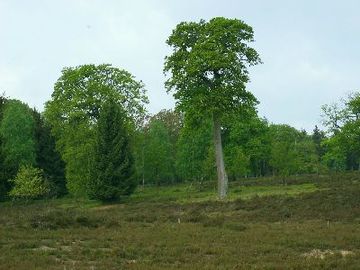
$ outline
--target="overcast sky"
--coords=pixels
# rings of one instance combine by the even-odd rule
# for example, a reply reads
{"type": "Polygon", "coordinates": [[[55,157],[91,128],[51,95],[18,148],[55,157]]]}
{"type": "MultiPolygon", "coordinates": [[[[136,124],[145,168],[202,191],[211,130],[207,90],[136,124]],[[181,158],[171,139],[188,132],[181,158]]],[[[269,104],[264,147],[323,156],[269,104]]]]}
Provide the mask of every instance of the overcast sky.
{"type": "Polygon", "coordinates": [[[203,0],[128,0],[0,0],[0,92],[5,91],[8,96],[22,100],[31,106],[42,110],[44,102],[50,99],[54,83],[60,75],[63,67],[92,63],[98,64],[107,63],[127,70],[145,83],[150,101],[148,108],[151,113],[155,113],[164,108],[171,108],[175,105],[172,96],[167,94],[164,89],[164,76],[162,72],[164,58],[170,51],[165,42],[174,27],[181,21],[197,21],[219,16],[241,19],[253,27],[256,41],[253,45],[259,52],[264,64],[250,68],[251,83],[247,87],[260,100],[259,113],[273,123],[284,123],[311,131],[320,121],[321,105],[335,102],[352,91],[360,90],[360,1],[310,1],[297,1],[285,0],[281,1],[203,0]]]}

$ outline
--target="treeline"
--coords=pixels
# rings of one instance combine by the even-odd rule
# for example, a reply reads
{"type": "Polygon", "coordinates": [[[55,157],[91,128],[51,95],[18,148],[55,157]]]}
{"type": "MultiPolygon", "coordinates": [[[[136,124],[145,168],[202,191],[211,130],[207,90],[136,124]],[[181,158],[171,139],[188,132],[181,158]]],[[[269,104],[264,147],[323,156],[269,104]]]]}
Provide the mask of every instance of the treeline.
{"type": "Polygon", "coordinates": [[[137,182],[135,170],[134,147],[135,143],[134,138],[139,121],[144,118],[144,105],[147,101],[143,84],[135,80],[133,76],[126,71],[107,65],[85,65],[73,68],[64,68],[61,76],[55,84],[51,100],[45,103],[45,111],[41,114],[24,103],[1,96],[0,113],[0,166],[1,170],[0,181],[0,199],[15,198],[36,198],[60,196],[66,193],[70,193],[75,196],[86,196],[90,198],[104,200],[111,200],[131,194],[136,187],[137,182]]]}
{"type": "MultiPolygon", "coordinates": [[[[245,177],[257,177],[273,175],[284,176],[300,174],[322,173],[333,168],[327,166],[323,158],[325,151],[323,144],[329,139],[316,126],[313,133],[309,134],[304,130],[300,131],[288,125],[278,125],[270,123],[253,112],[251,115],[234,117],[226,121],[222,128],[225,162],[230,181],[245,177]]],[[[138,177],[146,184],[170,184],[175,182],[192,181],[207,181],[216,179],[216,172],[214,151],[212,125],[211,119],[190,119],[172,110],[164,110],[150,117],[139,131],[137,149],[137,167],[138,177]]]]}
{"type": "MultiPolygon", "coordinates": [[[[23,197],[30,198],[62,196],[67,193],[77,196],[84,196],[104,200],[115,199],[121,196],[130,194],[138,184],[151,185],[162,185],[190,181],[210,181],[216,178],[212,119],[194,114],[185,114],[172,110],[163,110],[154,115],[146,115],[144,107],[147,100],[143,84],[126,71],[107,65],[84,65],[73,68],[65,68],[55,85],[51,100],[46,103],[44,112],[40,113],[23,102],[0,96],[0,195],[2,200],[11,197],[23,197]]],[[[221,131],[223,140],[226,169],[230,180],[248,177],[256,177],[274,175],[285,178],[289,175],[325,173],[329,171],[359,170],[360,165],[360,93],[354,93],[340,104],[326,105],[323,108],[326,132],[315,127],[312,133],[308,134],[305,130],[298,130],[288,125],[273,124],[258,116],[254,109],[224,119],[221,131]]]]}
{"type": "MultiPolygon", "coordinates": [[[[285,176],[301,174],[321,174],[333,171],[360,170],[360,93],[355,92],[338,104],[324,105],[322,109],[323,113],[323,124],[327,127],[327,131],[321,131],[316,125],[310,135],[304,130],[298,130],[288,125],[270,123],[264,118],[259,117],[255,111],[226,119],[222,128],[225,162],[230,181],[246,177],[277,176],[281,177],[285,180],[285,176]]],[[[150,116],[139,131],[137,149],[138,164],[137,168],[138,176],[146,184],[170,184],[175,182],[212,180],[216,178],[216,172],[214,156],[214,148],[212,140],[212,124],[210,118],[193,119],[171,110],[163,110],[157,114],[150,116]]]]}

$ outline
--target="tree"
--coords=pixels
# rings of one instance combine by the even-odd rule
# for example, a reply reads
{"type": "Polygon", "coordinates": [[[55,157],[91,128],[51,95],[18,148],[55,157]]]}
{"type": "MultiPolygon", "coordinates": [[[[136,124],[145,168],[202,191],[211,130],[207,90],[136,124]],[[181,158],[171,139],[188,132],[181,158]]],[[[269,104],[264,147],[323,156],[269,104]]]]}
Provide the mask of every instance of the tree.
{"type": "Polygon", "coordinates": [[[202,20],[198,23],[194,22],[183,22],[178,24],[166,42],[172,47],[173,53],[165,59],[164,73],[171,73],[165,84],[168,92],[173,90],[177,105],[180,110],[195,117],[201,115],[211,117],[213,122],[214,140],[218,178],[218,192],[221,199],[225,198],[227,191],[227,177],[224,164],[221,135],[221,124],[223,116],[237,112],[241,112],[258,104],[256,99],[244,86],[249,80],[247,66],[255,65],[261,62],[258,53],[252,48],[247,45],[253,41],[253,31],[250,26],[239,20],[218,17],[212,19],[208,22],[202,20]]]}
{"type": "Polygon", "coordinates": [[[31,109],[25,104],[17,100],[9,100],[6,104],[3,113],[3,118],[0,125],[0,135],[2,139],[2,152],[4,156],[4,160],[6,179],[10,179],[14,177],[21,165],[36,165],[36,156],[34,136],[34,120],[32,116],[31,109]]]}
{"type": "Polygon", "coordinates": [[[324,115],[323,123],[328,127],[328,132],[331,136],[324,144],[328,151],[324,156],[324,160],[330,168],[336,170],[347,169],[356,170],[360,169],[360,92],[354,92],[345,99],[342,100],[342,104],[325,105],[322,107],[324,115]]]}
{"type": "Polygon", "coordinates": [[[300,131],[288,125],[270,125],[271,146],[271,155],[270,164],[272,167],[274,174],[283,177],[284,184],[287,176],[295,174],[318,173],[321,167],[316,150],[316,146],[312,139],[312,137],[308,135],[305,130],[300,131]]]}
{"type": "Polygon", "coordinates": [[[334,135],[334,136],[325,140],[324,141],[322,145],[323,145],[326,150],[326,151],[322,159],[322,161],[330,170],[335,171],[342,171],[346,170],[346,160],[347,154],[341,143],[339,141],[339,136],[334,135]]]}
{"type": "Polygon", "coordinates": [[[250,173],[250,158],[245,152],[241,146],[231,146],[233,147],[229,147],[228,154],[227,158],[228,170],[235,180],[241,177],[248,176],[250,173]]]}
{"type": "MultiPolygon", "coordinates": [[[[3,151],[3,139],[1,133],[0,134],[0,201],[4,199],[9,189],[9,184],[6,177],[6,173],[5,158],[3,151]]],[[[7,100],[4,93],[0,96],[0,122],[2,121],[3,115],[3,111],[4,111],[7,100]]]]}
{"type": "Polygon", "coordinates": [[[31,166],[27,165],[26,166],[22,165],[19,170],[16,176],[12,181],[14,185],[13,189],[11,190],[9,194],[11,197],[18,198],[33,199],[38,198],[45,195],[49,190],[48,184],[43,177],[43,173],[42,170],[31,166]]]}
{"type": "Polygon", "coordinates": [[[104,201],[117,199],[123,195],[130,195],[136,187],[137,183],[134,176],[134,161],[132,151],[130,144],[129,127],[129,122],[125,112],[120,105],[111,101],[105,104],[100,112],[100,117],[98,121],[95,152],[93,168],[91,171],[91,177],[87,185],[88,194],[90,198],[97,199],[104,201]]]}
{"type": "Polygon", "coordinates": [[[166,184],[173,183],[175,179],[174,167],[173,145],[171,144],[170,137],[168,130],[162,121],[152,118],[149,123],[145,135],[144,162],[144,171],[145,179],[150,183],[154,183],[158,185],[162,184],[166,184]]]}
{"type": "Polygon", "coordinates": [[[233,178],[236,178],[242,176],[259,176],[269,174],[270,171],[269,164],[271,148],[271,140],[269,132],[268,122],[264,119],[259,118],[255,110],[247,115],[229,117],[226,121],[224,127],[224,141],[226,145],[225,150],[224,148],[225,157],[230,167],[233,178]]]}
{"type": "Polygon", "coordinates": [[[295,148],[297,160],[297,167],[295,172],[298,174],[309,174],[318,173],[324,169],[321,165],[318,153],[314,141],[312,140],[312,136],[308,135],[305,133],[301,133],[301,134],[295,148]]]}
{"type": "Polygon", "coordinates": [[[35,129],[34,133],[35,137],[36,161],[37,167],[43,170],[44,177],[46,178],[49,184],[50,191],[49,192],[51,196],[59,196],[63,195],[67,192],[66,188],[65,175],[65,165],[60,155],[56,149],[55,142],[55,138],[51,134],[51,129],[49,125],[41,114],[35,110],[32,110],[33,116],[35,123],[35,129]]]}
{"type": "Polygon", "coordinates": [[[168,131],[171,144],[175,145],[178,139],[180,132],[180,131],[183,126],[183,122],[184,122],[182,114],[176,111],[172,110],[168,110],[164,109],[159,112],[151,117],[150,120],[157,120],[163,123],[167,130],[168,131]]]}
{"type": "Polygon", "coordinates": [[[315,127],[313,131],[312,138],[313,141],[316,147],[316,152],[320,160],[323,155],[324,155],[325,151],[324,146],[323,148],[322,142],[326,139],[325,132],[320,130],[316,124],[315,127]]]}
{"type": "Polygon", "coordinates": [[[6,172],[5,159],[2,148],[3,148],[2,145],[3,144],[1,136],[0,137],[0,201],[4,200],[6,196],[9,189],[9,184],[7,180],[8,180],[6,176],[6,172]]]}
{"type": "Polygon", "coordinates": [[[146,183],[166,184],[173,183],[180,180],[176,172],[175,163],[177,151],[176,146],[183,123],[183,118],[181,114],[173,110],[162,110],[154,115],[147,117],[141,129],[137,132],[136,152],[137,170],[138,178],[142,178],[144,184],[146,179],[146,183]]]}
{"type": "Polygon", "coordinates": [[[298,157],[296,151],[296,146],[299,140],[298,131],[294,128],[287,125],[271,125],[270,130],[272,139],[271,146],[271,154],[270,165],[272,166],[274,174],[279,175],[283,178],[283,182],[285,183],[285,177],[295,173],[299,165],[298,161],[298,157]]]}
{"type": "Polygon", "coordinates": [[[85,195],[87,183],[90,178],[90,173],[93,161],[96,129],[97,122],[102,108],[106,102],[112,100],[123,107],[127,116],[135,122],[140,121],[143,117],[144,110],[144,105],[147,101],[143,83],[136,81],[132,75],[128,72],[108,65],[85,65],[72,68],[64,68],[61,76],[57,81],[55,85],[51,100],[45,104],[45,118],[51,127],[52,133],[56,140],[56,147],[66,164],[66,172],[67,186],[71,194],[80,195],[85,195]]]}
{"type": "Polygon", "coordinates": [[[185,117],[184,124],[180,132],[176,147],[176,172],[182,181],[201,181],[206,180],[212,177],[215,163],[215,160],[213,156],[209,156],[209,154],[214,152],[211,146],[212,134],[212,124],[211,119],[204,118],[195,120],[189,117],[185,117]]]}
{"type": "Polygon", "coordinates": [[[337,133],[341,127],[346,117],[345,114],[345,110],[339,107],[339,105],[335,103],[329,105],[327,104],[322,106],[321,108],[323,112],[322,116],[323,118],[323,124],[328,127],[330,133],[337,133]]]}

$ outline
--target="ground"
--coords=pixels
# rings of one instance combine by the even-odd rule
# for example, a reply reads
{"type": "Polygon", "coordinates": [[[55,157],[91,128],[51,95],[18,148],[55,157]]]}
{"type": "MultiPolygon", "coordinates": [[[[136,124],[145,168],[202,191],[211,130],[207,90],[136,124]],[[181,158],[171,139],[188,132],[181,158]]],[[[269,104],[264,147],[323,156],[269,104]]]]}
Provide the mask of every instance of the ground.
{"type": "Polygon", "coordinates": [[[67,198],[29,202],[10,202],[0,203],[0,269],[62,269],[264,269],[360,269],[360,173],[336,174],[324,176],[300,176],[286,179],[286,185],[280,180],[276,178],[245,179],[231,183],[229,199],[222,202],[216,199],[215,183],[210,182],[178,185],[167,187],[139,187],[134,195],[118,203],[104,204],[94,201],[67,198]]]}

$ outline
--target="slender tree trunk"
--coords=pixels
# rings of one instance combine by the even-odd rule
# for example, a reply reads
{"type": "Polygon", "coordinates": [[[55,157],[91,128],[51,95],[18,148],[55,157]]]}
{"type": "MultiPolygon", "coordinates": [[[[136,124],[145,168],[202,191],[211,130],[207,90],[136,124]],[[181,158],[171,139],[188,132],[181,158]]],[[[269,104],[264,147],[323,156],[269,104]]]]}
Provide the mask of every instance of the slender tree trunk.
{"type": "Polygon", "coordinates": [[[216,161],[218,180],[218,195],[220,199],[224,199],[226,197],[228,188],[228,178],[225,169],[223,154],[221,135],[221,126],[218,117],[214,116],[213,118],[214,128],[214,139],[215,151],[216,161]]]}
{"type": "Polygon", "coordinates": [[[145,179],[145,163],[144,150],[145,146],[143,141],[142,148],[142,186],[144,189],[145,179]]]}

